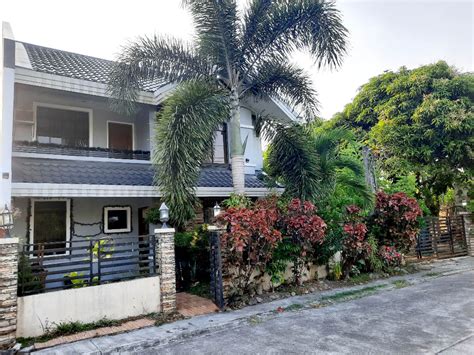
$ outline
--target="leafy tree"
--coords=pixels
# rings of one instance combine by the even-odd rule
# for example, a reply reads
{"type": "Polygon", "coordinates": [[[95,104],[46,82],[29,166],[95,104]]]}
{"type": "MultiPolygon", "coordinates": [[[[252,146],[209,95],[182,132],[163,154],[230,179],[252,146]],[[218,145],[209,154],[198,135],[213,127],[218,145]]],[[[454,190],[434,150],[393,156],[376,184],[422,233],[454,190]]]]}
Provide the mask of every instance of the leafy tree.
{"type": "Polygon", "coordinates": [[[387,171],[392,179],[412,173],[415,174],[419,193],[432,213],[437,214],[439,210],[439,197],[456,183],[465,181],[472,175],[474,134],[474,113],[473,109],[474,91],[474,75],[470,73],[460,73],[454,68],[442,61],[410,70],[403,67],[397,72],[390,71],[371,79],[367,84],[363,85],[353,102],[346,106],[343,112],[335,116],[338,125],[346,125],[352,127],[363,141],[372,146],[373,150],[377,155],[382,169],[387,171]]]}
{"type": "MultiPolygon", "coordinates": [[[[166,83],[179,83],[189,81],[203,81],[224,93],[223,101],[227,104],[227,115],[230,125],[230,148],[234,189],[236,193],[244,194],[244,149],[240,134],[240,101],[250,96],[264,99],[275,98],[293,107],[304,108],[304,117],[314,117],[317,102],[309,79],[303,70],[290,63],[289,58],[294,50],[307,50],[318,65],[338,66],[345,51],[347,32],[341,22],[340,14],[332,1],[318,0],[251,0],[247,8],[240,13],[234,0],[186,0],[182,3],[192,13],[196,34],[194,43],[185,43],[177,39],[158,37],[143,37],[125,47],[110,75],[110,91],[121,107],[126,103],[129,112],[133,107],[132,103],[136,101],[141,83],[150,80],[166,83]]],[[[188,153],[178,156],[172,151],[176,146],[167,147],[170,155],[178,159],[188,158],[187,162],[180,161],[180,168],[201,166],[201,155],[190,154],[198,146],[204,145],[202,136],[189,142],[186,148],[188,153]]],[[[171,121],[185,120],[189,122],[188,129],[192,132],[200,132],[200,124],[209,125],[206,121],[189,119],[186,112],[177,117],[170,108],[167,112],[170,127],[174,125],[171,121]]],[[[158,181],[160,189],[176,192],[194,186],[190,179],[180,181],[175,184],[175,180],[168,178],[166,182],[158,181]]],[[[163,165],[165,156],[157,160],[158,169],[167,167],[163,165]]],[[[168,131],[157,133],[163,137],[168,135],[179,136],[168,131]]],[[[211,112],[220,111],[220,108],[208,107],[211,112]]],[[[214,122],[217,129],[219,123],[220,119],[214,122]]],[[[158,129],[164,129],[167,125],[160,125],[158,129]]],[[[182,216],[189,215],[183,211],[182,216]]]]}

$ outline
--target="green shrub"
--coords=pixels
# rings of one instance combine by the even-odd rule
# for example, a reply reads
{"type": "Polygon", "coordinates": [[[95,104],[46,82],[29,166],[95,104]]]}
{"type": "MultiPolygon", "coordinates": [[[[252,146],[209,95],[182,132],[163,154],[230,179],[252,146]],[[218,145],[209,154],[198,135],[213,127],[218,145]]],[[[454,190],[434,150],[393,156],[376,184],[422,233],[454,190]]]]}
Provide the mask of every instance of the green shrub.
{"type": "Polygon", "coordinates": [[[177,269],[177,287],[181,290],[188,290],[194,284],[200,282],[209,283],[210,277],[209,240],[207,230],[207,224],[202,224],[204,225],[197,226],[193,232],[179,232],[175,234],[175,250],[177,269]]]}

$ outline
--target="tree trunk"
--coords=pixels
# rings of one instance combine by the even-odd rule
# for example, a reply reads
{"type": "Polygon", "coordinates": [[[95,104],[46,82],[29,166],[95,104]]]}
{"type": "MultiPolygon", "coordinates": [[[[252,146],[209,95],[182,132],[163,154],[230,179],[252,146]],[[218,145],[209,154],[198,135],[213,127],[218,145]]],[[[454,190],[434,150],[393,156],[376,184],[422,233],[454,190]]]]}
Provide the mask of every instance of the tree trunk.
{"type": "Polygon", "coordinates": [[[240,109],[238,91],[234,88],[231,92],[231,107],[230,130],[231,138],[230,136],[231,150],[231,164],[234,192],[237,194],[244,194],[245,192],[244,156],[243,147],[241,139],[240,124],[240,109]]]}
{"type": "Polygon", "coordinates": [[[362,149],[363,160],[365,179],[367,185],[371,190],[374,194],[377,190],[377,185],[375,173],[375,170],[373,162],[373,156],[370,150],[371,149],[366,146],[365,145],[362,149]]]}

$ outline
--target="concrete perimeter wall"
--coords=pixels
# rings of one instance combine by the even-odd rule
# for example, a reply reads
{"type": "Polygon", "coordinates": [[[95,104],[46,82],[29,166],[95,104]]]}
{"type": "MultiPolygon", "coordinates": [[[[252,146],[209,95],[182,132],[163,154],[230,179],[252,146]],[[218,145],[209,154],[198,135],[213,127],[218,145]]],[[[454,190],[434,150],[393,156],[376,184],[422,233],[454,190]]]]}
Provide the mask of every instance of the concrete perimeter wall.
{"type": "Polygon", "coordinates": [[[57,324],[75,321],[86,323],[97,321],[104,318],[115,320],[161,311],[160,302],[160,280],[159,276],[150,277],[96,286],[65,290],[28,296],[18,298],[17,330],[16,337],[30,337],[42,335],[49,329],[54,329],[57,324]]]}

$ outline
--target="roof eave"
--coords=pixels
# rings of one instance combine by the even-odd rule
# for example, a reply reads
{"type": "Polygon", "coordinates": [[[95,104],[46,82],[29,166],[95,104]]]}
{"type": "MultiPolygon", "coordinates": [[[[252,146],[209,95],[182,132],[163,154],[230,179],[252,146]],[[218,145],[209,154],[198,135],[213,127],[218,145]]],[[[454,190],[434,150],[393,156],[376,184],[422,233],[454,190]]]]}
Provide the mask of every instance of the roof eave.
{"type": "MultiPolygon", "coordinates": [[[[106,84],[90,81],[46,73],[35,71],[34,70],[20,67],[16,67],[15,72],[15,83],[41,87],[58,90],[84,94],[102,97],[111,98],[106,84]]],[[[154,92],[140,91],[139,93],[137,102],[152,105],[156,105],[157,103],[154,92]]]]}

